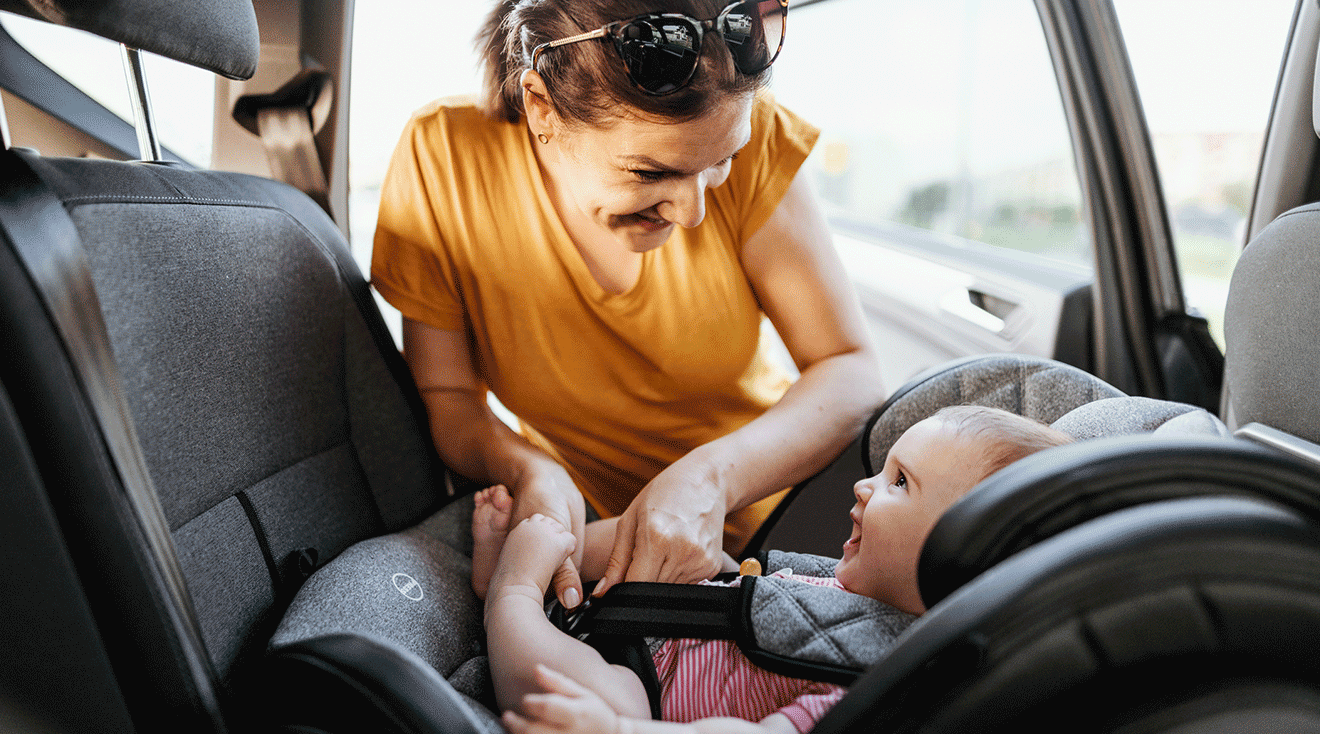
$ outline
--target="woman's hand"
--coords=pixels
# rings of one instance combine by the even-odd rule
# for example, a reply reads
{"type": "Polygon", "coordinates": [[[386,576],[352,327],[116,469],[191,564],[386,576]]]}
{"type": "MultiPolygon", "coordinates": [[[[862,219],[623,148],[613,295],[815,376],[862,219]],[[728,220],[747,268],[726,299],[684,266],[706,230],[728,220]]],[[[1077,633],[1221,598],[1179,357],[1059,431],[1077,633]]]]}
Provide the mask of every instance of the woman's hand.
{"type": "Polygon", "coordinates": [[[578,540],[574,554],[567,559],[556,573],[551,584],[556,596],[567,610],[576,607],[582,602],[582,583],[578,570],[585,545],[585,505],[581,494],[566,472],[559,465],[547,463],[544,469],[525,471],[511,489],[513,504],[509,527],[513,527],[524,519],[538,513],[555,520],[571,531],[578,540]]]}
{"type": "Polygon", "coordinates": [[[716,466],[693,453],[676,462],[658,475],[642,490],[619,519],[611,552],[604,576],[594,593],[598,595],[621,581],[655,581],[673,583],[688,583],[710,578],[721,569],[724,521],[728,506],[727,494],[716,466]]]}

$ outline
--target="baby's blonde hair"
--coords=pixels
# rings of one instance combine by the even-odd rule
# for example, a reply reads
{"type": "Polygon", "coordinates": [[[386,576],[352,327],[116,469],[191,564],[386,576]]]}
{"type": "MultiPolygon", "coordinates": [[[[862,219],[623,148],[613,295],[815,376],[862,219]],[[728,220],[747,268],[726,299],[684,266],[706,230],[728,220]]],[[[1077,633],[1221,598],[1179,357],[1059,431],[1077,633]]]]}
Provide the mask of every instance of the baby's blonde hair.
{"type": "Polygon", "coordinates": [[[942,408],[932,416],[950,425],[953,430],[961,435],[982,439],[984,473],[975,479],[975,483],[1018,460],[1041,450],[1074,442],[1073,437],[1042,422],[993,407],[974,405],[960,405],[942,408]]]}

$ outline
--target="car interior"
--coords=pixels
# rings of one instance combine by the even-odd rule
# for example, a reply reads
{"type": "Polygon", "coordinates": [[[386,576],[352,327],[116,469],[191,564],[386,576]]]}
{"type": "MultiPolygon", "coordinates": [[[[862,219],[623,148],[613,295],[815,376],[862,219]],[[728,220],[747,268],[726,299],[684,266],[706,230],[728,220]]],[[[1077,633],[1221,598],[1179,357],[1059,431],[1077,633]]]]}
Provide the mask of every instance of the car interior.
{"type": "MultiPolygon", "coordinates": [[[[84,157],[14,145],[6,124],[0,162],[0,333],[7,353],[0,365],[0,550],[6,563],[0,631],[0,730],[22,732],[499,732],[479,602],[470,590],[472,482],[449,472],[434,451],[422,401],[343,232],[345,149],[323,137],[344,124],[342,47],[265,92],[230,99],[234,121],[251,135],[249,153],[267,159],[271,177],[191,167],[159,144],[139,54],[158,54],[237,81],[255,75],[264,44],[250,0],[0,0],[0,11],[79,29],[122,44],[138,126],[107,119],[56,74],[18,108],[14,80],[42,73],[17,45],[0,43],[0,76],[12,124],[28,123],[39,108],[66,127],[98,130],[84,157]]],[[[1008,731],[1036,725],[1102,732],[1320,731],[1320,408],[1313,385],[1318,345],[1320,190],[1317,52],[1320,4],[1299,0],[1281,69],[1244,251],[1230,284],[1223,355],[1207,351],[1203,320],[1168,321],[1130,301],[1095,301],[1090,361],[1065,340],[1056,355],[980,354],[941,363],[898,386],[836,463],[793,489],[748,550],[837,548],[854,480],[873,472],[902,431],[946,404],[993,405],[1049,423],[1082,440],[1031,456],[990,477],[941,519],[924,546],[918,574],[927,612],[856,682],[813,731],[1008,731]],[[1139,329],[1161,347],[1117,369],[1117,346],[1139,329]]],[[[1047,35],[1095,21],[1088,3],[1040,0],[1047,35]]],[[[1079,127],[1112,113],[1073,99],[1079,127]]],[[[343,23],[326,10],[303,18],[312,30],[343,23]]],[[[1091,212],[1130,229],[1116,208],[1091,212]]],[[[1073,47],[1074,64],[1095,58],[1073,47]]],[[[1115,162],[1097,157],[1093,176],[1115,162]]]]}

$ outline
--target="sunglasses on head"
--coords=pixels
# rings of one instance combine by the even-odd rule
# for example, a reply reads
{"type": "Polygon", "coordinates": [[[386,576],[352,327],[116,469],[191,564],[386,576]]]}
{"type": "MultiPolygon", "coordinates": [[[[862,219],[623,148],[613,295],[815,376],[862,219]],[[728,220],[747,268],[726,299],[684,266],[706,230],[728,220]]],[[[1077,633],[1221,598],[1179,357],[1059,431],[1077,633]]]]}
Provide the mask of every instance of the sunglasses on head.
{"type": "Polygon", "coordinates": [[[531,67],[535,69],[542,54],[550,49],[590,39],[609,38],[624,64],[629,79],[644,92],[658,96],[673,93],[685,87],[694,76],[700,56],[704,34],[710,31],[720,36],[731,53],[735,67],[739,72],[749,75],[759,73],[771,65],[780,51],[785,33],[788,0],[749,0],[728,5],[714,19],[700,20],[677,13],[648,13],[626,20],[612,22],[596,30],[538,45],[532,52],[531,67]]]}

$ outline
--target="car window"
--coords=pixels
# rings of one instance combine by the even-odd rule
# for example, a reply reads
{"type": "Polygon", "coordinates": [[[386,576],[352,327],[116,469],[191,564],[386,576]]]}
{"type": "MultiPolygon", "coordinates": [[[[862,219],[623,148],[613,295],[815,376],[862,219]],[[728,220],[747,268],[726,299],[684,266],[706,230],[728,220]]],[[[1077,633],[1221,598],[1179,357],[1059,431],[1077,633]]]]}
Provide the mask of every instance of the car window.
{"type": "Polygon", "coordinates": [[[1067,123],[1037,11],[1031,0],[830,0],[794,10],[784,51],[774,67],[772,85],[778,100],[821,128],[821,137],[809,162],[819,194],[837,220],[898,223],[1087,266],[1092,261],[1067,123]]]}
{"type": "Polygon", "coordinates": [[[1254,0],[1248,4],[1231,0],[1114,0],[1148,124],[1171,225],[1184,294],[1189,308],[1208,318],[1214,338],[1223,346],[1222,321],[1229,280],[1245,237],[1245,224],[1257,173],[1272,98],[1294,6],[1294,0],[1254,0]]]}
{"type": "Polygon", "coordinates": [[[351,245],[364,273],[369,269],[372,236],[375,228],[381,185],[395,144],[412,113],[431,101],[446,96],[477,93],[480,88],[478,57],[474,48],[475,35],[490,8],[490,2],[455,2],[437,3],[430,0],[398,0],[388,3],[357,3],[355,7],[352,58],[349,156],[351,245]]]}
{"type": "MultiPolygon", "coordinates": [[[[37,58],[112,112],[131,123],[133,115],[119,44],[84,32],[4,13],[1,23],[11,36],[37,58]]],[[[161,143],[184,160],[199,167],[209,167],[211,160],[215,88],[214,73],[144,52],[144,70],[161,143]]]]}

